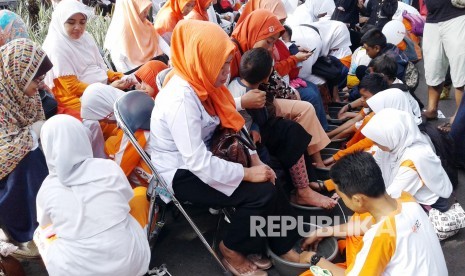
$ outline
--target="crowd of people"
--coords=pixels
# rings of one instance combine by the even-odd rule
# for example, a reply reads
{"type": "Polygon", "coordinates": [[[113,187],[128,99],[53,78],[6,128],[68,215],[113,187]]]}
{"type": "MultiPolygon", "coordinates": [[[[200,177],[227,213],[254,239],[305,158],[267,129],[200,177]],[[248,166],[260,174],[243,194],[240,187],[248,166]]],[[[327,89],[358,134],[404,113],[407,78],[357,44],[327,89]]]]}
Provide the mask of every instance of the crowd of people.
{"type": "Polygon", "coordinates": [[[17,13],[0,9],[0,227],[5,237],[0,246],[17,258],[42,257],[49,275],[143,275],[147,273],[151,256],[147,235],[149,207],[147,188],[155,177],[118,125],[114,112],[115,102],[129,90],[142,90],[154,100],[149,130],[136,130],[135,137],[151,158],[151,162],[178,200],[208,207],[234,207],[234,213],[219,246],[223,265],[235,275],[265,275],[272,264],[264,252],[265,243],[282,259],[325,269],[335,275],[448,274],[439,240],[458,233],[439,228],[429,213],[438,212],[447,216],[457,183],[457,167],[465,167],[465,100],[463,96],[465,81],[465,9],[454,6],[450,1],[428,0],[416,8],[396,0],[339,1],[327,0],[307,0],[303,3],[287,0],[169,0],[163,3],[147,0],[87,1],[72,0],[51,0],[52,16],[45,40],[41,45],[29,39],[29,28],[17,13]],[[302,241],[302,254],[294,246],[300,238],[296,227],[280,237],[251,237],[251,216],[296,217],[291,203],[331,210],[338,204],[344,204],[355,213],[346,224],[317,229],[302,241]],[[228,129],[251,138],[257,149],[245,151],[250,157],[250,167],[220,158],[212,153],[212,137],[219,129],[228,129]],[[455,90],[456,109],[449,122],[433,129],[427,121],[438,118],[438,103],[448,73],[455,90]],[[333,264],[311,250],[318,241],[330,235],[345,239],[344,263],[333,264]],[[102,50],[86,28],[87,23],[96,16],[109,16],[111,20],[102,50]],[[423,58],[429,99],[425,108],[415,94],[414,63],[423,58]],[[343,146],[330,158],[322,158],[322,151],[335,139],[344,140],[343,146]],[[317,171],[329,172],[329,179],[318,179],[317,171]]]}

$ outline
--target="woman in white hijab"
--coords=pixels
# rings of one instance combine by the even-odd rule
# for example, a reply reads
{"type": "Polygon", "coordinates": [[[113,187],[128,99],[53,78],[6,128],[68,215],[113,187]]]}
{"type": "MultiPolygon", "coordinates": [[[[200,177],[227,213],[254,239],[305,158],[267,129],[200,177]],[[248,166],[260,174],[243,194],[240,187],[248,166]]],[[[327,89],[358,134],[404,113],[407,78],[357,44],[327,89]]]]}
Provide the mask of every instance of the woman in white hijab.
{"type": "Polygon", "coordinates": [[[108,158],[104,151],[104,144],[105,142],[103,134],[99,121],[115,122],[114,110],[113,106],[118,98],[125,94],[124,92],[116,88],[99,83],[95,83],[88,86],[85,90],[81,98],[81,116],[83,120],[83,124],[90,130],[92,139],[92,147],[95,158],[108,158]]]}
{"type": "MultiPolygon", "coordinates": [[[[397,88],[391,88],[380,92],[376,94],[367,100],[367,104],[373,112],[377,113],[383,109],[388,108],[392,108],[403,111],[407,112],[411,114],[416,124],[420,125],[422,122],[421,114],[413,111],[417,108],[414,108],[409,100],[410,93],[401,90],[397,88]]],[[[418,106],[415,100],[414,103],[418,106]]]]}
{"type": "Polygon", "coordinates": [[[45,79],[45,83],[51,88],[61,108],[64,109],[63,113],[73,114],[73,112],[80,113],[80,98],[85,89],[89,84],[96,83],[101,83],[105,84],[109,83],[113,86],[120,89],[127,89],[132,83],[120,79],[123,77],[123,73],[116,73],[108,69],[101,56],[97,45],[94,39],[85,29],[88,19],[91,15],[85,5],[75,0],[63,0],[56,7],[53,13],[47,36],[44,42],[43,47],[50,59],[54,65],[53,69],[48,73],[45,79]]]}
{"type": "Polygon", "coordinates": [[[41,140],[49,172],[40,189],[37,198],[37,216],[40,230],[51,225],[53,229],[47,236],[55,236],[45,251],[43,247],[38,244],[49,275],[142,275],[147,272],[150,259],[150,250],[146,236],[140,224],[129,214],[130,208],[128,203],[133,196],[133,192],[124,174],[115,162],[109,160],[93,158],[91,144],[85,128],[77,119],[67,115],[56,115],[45,123],[41,132],[41,140]]]}
{"type": "Polygon", "coordinates": [[[286,25],[294,26],[302,24],[308,24],[314,22],[326,20],[330,19],[335,9],[335,4],[333,0],[308,0],[303,4],[302,4],[295,9],[293,13],[289,15],[286,21],[286,25]]]}
{"type": "Polygon", "coordinates": [[[413,195],[420,204],[433,207],[443,212],[447,211],[449,206],[443,202],[450,197],[452,190],[452,185],[445,171],[442,166],[439,158],[434,152],[431,146],[420,131],[411,114],[407,112],[390,108],[386,108],[376,113],[373,117],[363,129],[362,133],[376,144],[381,151],[377,150],[374,156],[381,169],[388,193],[394,197],[399,197],[402,191],[406,191],[413,195]]]}

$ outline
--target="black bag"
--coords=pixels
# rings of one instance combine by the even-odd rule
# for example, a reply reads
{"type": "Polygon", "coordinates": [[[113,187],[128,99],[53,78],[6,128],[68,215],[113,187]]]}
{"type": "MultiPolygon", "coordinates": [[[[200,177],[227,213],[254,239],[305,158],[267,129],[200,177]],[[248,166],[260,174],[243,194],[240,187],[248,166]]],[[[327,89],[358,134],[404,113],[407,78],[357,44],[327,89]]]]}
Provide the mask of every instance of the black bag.
{"type": "Polygon", "coordinates": [[[58,106],[57,102],[54,97],[44,90],[39,90],[39,93],[41,100],[42,105],[46,119],[48,119],[53,116],[56,115],[58,106]]]}
{"type": "Polygon", "coordinates": [[[251,158],[249,153],[249,149],[256,150],[256,147],[248,133],[243,129],[239,132],[235,132],[234,130],[218,126],[214,133],[212,137],[211,152],[216,156],[222,159],[232,162],[241,164],[245,167],[251,167],[251,158]]]}
{"type": "Polygon", "coordinates": [[[312,74],[319,76],[323,78],[328,82],[335,84],[339,83],[340,69],[336,63],[332,60],[330,56],[323,56],[318,58],[315,64],[313,65],[312,70],[312,74]]]}

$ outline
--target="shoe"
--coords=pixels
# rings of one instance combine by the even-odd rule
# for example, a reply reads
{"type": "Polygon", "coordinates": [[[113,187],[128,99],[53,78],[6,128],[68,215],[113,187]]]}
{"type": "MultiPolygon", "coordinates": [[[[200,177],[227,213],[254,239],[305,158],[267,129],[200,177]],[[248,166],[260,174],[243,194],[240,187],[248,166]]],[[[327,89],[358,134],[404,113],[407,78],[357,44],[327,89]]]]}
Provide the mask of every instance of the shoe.
{"type": "Polygon", "coordinates": [[[271,260],[268,258],[260,254],[251,254],[247,256],[247,259],[254,263],[259,269],[266,270],[270,268],[271,268],[272,264],[271,260]]]}
{"type": "Polygon", "coordinates": [[[251,271],[244,273],[239,273],[227,260],[223,258],[222,261],[223,265],[235,276],[266,276],[268,275],[267,272],[259,269],[252,271],[251,271]]]}
{"type": "Polygon", "coordinates": [[[20,259],[40,258],[40,254],[38,249],[33,240],[28,242],[18,244],[18,249],[11,254],[13,256],[20,259]]]}

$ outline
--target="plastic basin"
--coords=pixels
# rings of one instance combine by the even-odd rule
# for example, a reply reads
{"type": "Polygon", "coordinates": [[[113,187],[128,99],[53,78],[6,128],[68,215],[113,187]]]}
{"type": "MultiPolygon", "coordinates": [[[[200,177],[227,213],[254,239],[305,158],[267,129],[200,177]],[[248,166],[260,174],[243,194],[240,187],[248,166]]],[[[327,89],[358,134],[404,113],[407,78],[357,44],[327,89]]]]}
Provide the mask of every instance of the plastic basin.
{"type": "MultiPolygon", "coordinates": [[[[287,261],[281,258],[272,252],[272,251],[268,246],[267,250],[272,262],[278,273],[282,276],[296,276],[301,274],[309,269],[309,264],[301,263],[296,263],[287,261]]],[[[317,253],[321,255],[327,259],[327,260],[332,261],[337,256],[338,250],[337,240],[333,237],[322,239],[317,248],[317,253]]],[[[308,223],[304,223],[304,230],[309,231],[315,230],[318,226],[314,224],[308,223]]],[[[301,239],[299,239],[295,246],[296,251],[300,252],[301,239]]]]}

